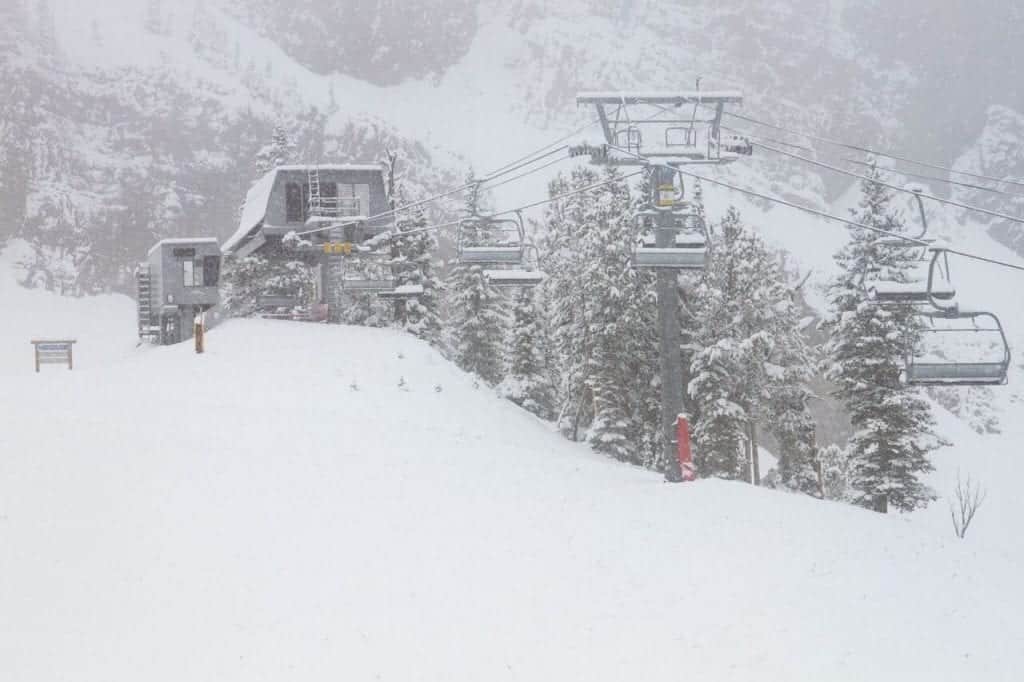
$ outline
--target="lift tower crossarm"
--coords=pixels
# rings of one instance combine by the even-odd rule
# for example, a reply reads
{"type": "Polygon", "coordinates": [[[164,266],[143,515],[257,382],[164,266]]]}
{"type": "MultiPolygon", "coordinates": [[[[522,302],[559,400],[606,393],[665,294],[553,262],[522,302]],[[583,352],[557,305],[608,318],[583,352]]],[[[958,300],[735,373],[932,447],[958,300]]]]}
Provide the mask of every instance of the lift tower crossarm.
{"type": "Polygon", "coordinates": [[[722,90],[718,91],[647,92],[618,92],[606,91],[584,92],[577,95],[577,105],[584,104],[634,105],[653,104],[680,105],[698,103],[710,105],[723,104],[742,104],[743,96],[740,91],[722,90]]]}

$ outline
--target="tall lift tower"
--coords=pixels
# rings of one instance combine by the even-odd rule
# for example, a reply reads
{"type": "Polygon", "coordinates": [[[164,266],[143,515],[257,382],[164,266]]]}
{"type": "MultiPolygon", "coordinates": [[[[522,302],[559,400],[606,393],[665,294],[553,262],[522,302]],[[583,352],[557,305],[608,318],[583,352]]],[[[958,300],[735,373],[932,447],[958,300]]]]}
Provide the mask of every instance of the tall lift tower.
{"type": "Polygon", "coordinates": [[[574,147],[571,152],[576,155],[589,154],[592,164],[647,166],[651,192],[646,207],[636,218],[641,231],[634,254],[633,267],[656,269],[660,335],[662,423],[665,444],[666,480],[675,482],[685,479],[677,452],[677,424],[683,409],[683,379],[677,282],[679,270],[702,270],[706,256],[706,230],[701,219],[683,199],[683,185],[676,186],[677,167],[691,164],[718,165],[732,162],[753,152],[749,140],[735,135],[723,135],[720,126],[725,105],[742,104],[742,94],[737,91],[698,91],[688,92],[587,92],[577,96],[577,105],[593,105],[596,109],[605,139],[605,144],[574,147]]]}

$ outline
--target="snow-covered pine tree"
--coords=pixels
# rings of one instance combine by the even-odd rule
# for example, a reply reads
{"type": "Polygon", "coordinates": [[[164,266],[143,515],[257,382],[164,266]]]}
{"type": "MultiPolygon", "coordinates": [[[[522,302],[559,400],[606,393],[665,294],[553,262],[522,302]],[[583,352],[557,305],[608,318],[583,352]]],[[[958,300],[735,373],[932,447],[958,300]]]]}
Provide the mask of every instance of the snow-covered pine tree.
{"type": "MultiPolygon", "coordinates": [[[[550,330],[552,362],[557,383],[560,426],[569,437],[577,441],[585,435],[595,449],[622,460],[653,467],[660,466],[658,447],[660,443],[657,376],[656,309],[651,276],[631,269],[630,251],[634,236],[632,224],[633,205],[628,187],[617,170],[607,169],[601,179],[611,182],[599,189],[571,196],[548,206],[542,242],[548,279],[544,284],[546,329],[550,330]]],[[[567,179],[559,177],[548,189],[553,196],[594,184],[600,176],[588,167],[580,167],[567,179]]]]}
{"type": "Polygon", "coordinates": [[[420,285],[424,292],[416,298],[407,300],[395,308],[396,324],[408,332],[438,347],[442,341],[441,298],[444,292],[444,283],[439,274],[435,258],[437,251],[437,241],[432,232],[419,231],[428,224],[421,207],[410,209],[409,217],[397,220],[397,235],[395,241],[396,262],[394,268],[396,286],[420,285]]]}
{"type": "Polygon", "coordinates": [[[658,421],[646,424],[642,418],[646,413],[642,408],[652,386],[651,375],[658,365],[649,366],[642,362],[644,348],[652,340],[651,313],[656,307],[651,278],[631,268],[630,259],[634,234],[633,207],[629,190],[618,169],[611,167],[604,170],[601,180],[608,183],[588,195],[591,206],[588,229],[583,234],[583,269],[580,282],[587,294],[586,322],[591,328],[589,335],[593,340],[593,352],[587,372],[587,380],[594,403],[594,420],[589,432],[589,439],[594,449],[624,461],[640,464],[652,461],[654,453],[641,450],[641,446],[655,441],[644,431],[658,429],[658,421]]]}
{"type": "MultiPolygon", "coordinates": [[[[548,276],[543,285],[546,307],[546,326],[550,331],[552,362],[555,371],[560,429],[572,440],[580,440],[584,429],[592,420],[593,402],[587,378],[593,354],[593,341],[590,327],[586,319],[586,309],[590,297],[582,282],[585,257],[583,242],[588,226],[588,199],[583,192],[546,205],[542,249],[548,276]]],[[[568,179],[560,175],[548,185],[549,196],[554,197],[597,182],[597,175],[591,168],[583,166],[573,170],[568,179]]]]}
{"type": "MultiPolygon", "coordinates": [[[[924,506],[935,496],[920,478],[932,468],[927,455],[937,444],[929,407],[915,388],[903,385],[899,379],[906,350],[917,342],[919,324],[911,308],[877,306],[866,300],[865,288],[875,281],[908,282],[913,255],[907,249],[877,244],[878,233],[851,226],[849,242],[834,255],[841,272],[829,286],[830,315],[825,324],[831,335],[826,347],[828,376],[836,385],[836,393],[848,412],[854,431],[847,448],[854,502],[882,513],[894,508],[905,512],[924,506]]],[[[892,232],[903,232],[903,218],[890,205],[890,196],[885,187],[873,180],[880,177],[876,166],[871,168],[861,187],[862,195],[858,210],[852,211],[855,222],[892,232]]]]}
{"type": "Polygon", "coordinates": [[[282,122],[278,122],[274,128],[271,141],[257,152],[255,167],[257,175],[261,176],[276,167],[294,162],[295,158],[295,146],[288,132],[287,126],[282,122]]]}
{"type": "Polygon", "coordinates": [[[540,292],[532,288],[524,288],[516,294],[511,328],[506,350],[506,375],[498,387],[499,394],[543,419],[550,420],[555,416],[554,405],[555,399],[542,343],[545,334],[537,302],[540,292]]]}
{"type": "MultiPolygon", "coordinates": [[[[476,374],[489,384],[496,385],[503,379],[504,353],[503,345],[507,324],[507,299],[487,282],[482,265],[473,264],[456,264],[452,269],[447,282],[448,298],[447,302],[449,345],[453,353],[456,364],[463,369],[476,374]]],[[[467,196],[466,207],[469,215],[476,214],[482,201],[475,184],[467,196]]]]}
{"type": "Polygon", "coordinates": [[[223,290],[223,307],[227,315],[233,317],[249,317],[259,312],[259,296],[294,296],[299,302],[311,301],[316,284],[313,269],[300,260],[285,260],[260,254],[255,254],[241,258],[231,258],[226,261],[221,279],[223,290]]]}
{"type": "Polygon", "coordinates": [[[712,239],[713,257],[694,298],[698,350],[692,362],[689,392],[698,407],[695,434],[698,470],[703,474],[758,482],[755,455],[757,426],[766,421],[775,435],[786,442],[780,457],[785,460],[785,485],[806,490],[811,468],[813,425],[806,410],[809,393],[803,383],[809,378],[810,364],[807,349],[800,331],[798,310],[776,257],[759,238],[744,226],[736,209],[731,207],[712,239]]]}

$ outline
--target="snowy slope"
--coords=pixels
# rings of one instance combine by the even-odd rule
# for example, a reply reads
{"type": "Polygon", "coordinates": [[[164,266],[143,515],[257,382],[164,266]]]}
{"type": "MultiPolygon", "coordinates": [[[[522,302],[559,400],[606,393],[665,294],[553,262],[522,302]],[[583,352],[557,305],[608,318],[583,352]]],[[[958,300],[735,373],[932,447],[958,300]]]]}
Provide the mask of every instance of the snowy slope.
{"type": "Polygon", "coordinates": [[[16,680],[539,680],[712,680],[1013,680],[1024,659],[1019,540],[963,542],[925,523],[723,482],[668,486],[658,476],[601,459],[486,391],[417,340],[385,330],[234,320],[209,333],[209,353],[197,357],[187,345],[147,350],[111,366],[10,378],[0,399],[8,427],[0,431],[0,613],[0,678],[16,680]]]}
{"type": "MultiPolygon", "coordinates": [[[[33,352],[29,340],[41,338],[71,338],[79,341],[75,348],[75,364],[80,369],[90,369],[117,362],[132,354],[137,343],[136,330],[136,310],[134,301],[120,294],[81,298],[64,297],[44,290],[30,290],[18,285],[16,264],[24,251],[24,244],[16,242],[0,252],[0,308],[4,311],[0,334],[0,376],[5,380],[10,376],[34,373],[33,352]]],[[[57,371],[55,367],[43,367],[48,372],[57,371]]]]}

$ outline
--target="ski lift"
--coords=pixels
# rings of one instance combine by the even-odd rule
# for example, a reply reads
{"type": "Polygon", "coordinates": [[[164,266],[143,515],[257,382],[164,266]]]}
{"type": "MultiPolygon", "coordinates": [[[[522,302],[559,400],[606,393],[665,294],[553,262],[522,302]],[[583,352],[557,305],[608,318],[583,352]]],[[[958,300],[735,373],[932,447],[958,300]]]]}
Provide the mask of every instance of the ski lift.
{"type": "Polygon", "coordinates": [[[929,323],[921,331],[921,347],[910,349],[905,362],[904,381],[910,385],[979,386],[1002,385],[1006,383],[1011,356],[1009,344],[1000,321],[993,312],[961,310],[956,303],[950,303],[935,294],[935,274],[940,257],[946,261],[947,249],[933,246],[927,288],[931,295],[928,302],[931,306],[917,313],[929,323]],[[977,343],[986,337],[991,341],[987,344],[977,343]],[[939,321],[947,322],[953,326],[936,325],[939,321]],[[965,334],[971,343],[963,343],[965,334]],[[978,322],[989,321],[988,327],[978,322]],[[962,325],[963,320],[969,322],[969,326],[962,325]],[[965,352],[974,356],[964,358],[965,352]],[[945,343],[934,343],[940,339],[945,343]],[[951,356],[959,359],[950,360],[951,356]]]}
{"type": "Polygon", "coordinates": [[[525,243],[525,231],[521,215],[517,213],[516,218],[500,219],[475,214],[459,222],[457,233],[457,259],[460,264],[509,265],[522,265],[525,243]]]}
{"type": "Polygon", "coordinates": [[[670,227],[659,227],[648,224],[648,219],[659,215],[658,211],[643,211],[637,214],[636,222],[641,234],[636,242],[632,256],[632,263],[635,268],[658,268],[692,270],[700,270],[705,268],[707,259],[707,239],[706,226],[702,216],[692,206],[684,205],[684,207],[673,210],[674,224],[670,227]]]}
{"type": "Polygon", "coordinates": [[[908,248],[908,244],[921,244],[921,250],[917,261],[921,264],[917,269],[920,275],[925,268],[927,273],[911,282],[875,282],[867,291],[869,299],[878,304],[901,305],[918,305],[936,301],[948,302],[955,298],[956,292],[951,282],[947,251],[944,246],[935,246],[927,239],[928,225],[923,203],[919,189],[914,189],[920,213],[922,230],[919,234],[906,238],[891,236],[885,236],[875,240],[874,245],[898,248],[908,248]]]}
{"type": "MultiPolygon", "coordinates": [[[[519,288],[536,286],[543,282],[546,276],[544,272],[530,267],[524,268],[498,269],[489,269],[484,271],[484,275],[489,285],[500,288],[519,288]]],[[[529,244],[524,247],[537,253],[536,246],[529,244]]],[[[537,258],[539,263],[539,252],[537,258]]]]}
{"type": "Polygon", "coordinates": [[[750,140],[743,136],[736,134],[725,134],[722,138],[720,147],[722,151],[743,156],[752,156],[753,152],[753,146],[750,140]]]}
{"type": "Polygon", "coordinates": [[[670,127],[665,129],[665,147],[694,147],[697,143],[697,131],[691,126],[687,127],[670,127]]]}
{"type": "Polygon", "coordinates": [[[1010,347],[999,319],[995,314],[983,311],[965,311],[953,307],[920,313],[930,324],[922,330],[922,342],[920,347],[908,353],[905,365],[904,378],[905,384],[919,386],[990,386],[1006,384],[1011,357],[1010,347]],[[944,349],[940,343],[937,349],[933,339],[941,337],[963,340],[965,334],[972,342],[944,349]],[[936,326],[936,321],[948,321],[955,325],[950,327],[936,326]],[[963,353],[965,349],[975,355],[964,360],[963,353]],[[987,344],[976,342],[987,336],[991,341],[987,344]],[[962,321],[969,321],[969,326],[955,326],[962,321]],[[959,356],[957,360],[948,359],[949,354],[959,356]]]}
{"type": "Polygon", "coordinates": [[[639,154],[641,149],[642,135],[639,128],[632,125],[622,130],[616,131],[615,138],[615,146],[622,148],[629,152],[639,154]]]}
{"type": "Polygon", "coordinates": [[[423,294],[423,286],[413,284],[399,285],[390,265],[373,261],[390,256],[376,252],[362,255],[366,260],[364,265],[370,266],[353,271],[346,267],[341,280],[341,289],[346,292],[364,294],[374,294],[383,299],[413,299],[423,294]]]}
{"type": "Polygon", "coordinates": [[[931,253],[930,263],[927,276],[914,282],[874,282],[868,290],[869,299],[875,303],[885,305],[915,305],[926,304],[936,300],[946,302],[952,301],[957,293],[950,280],[947,250],[943,247],[927,246],[922,249],[922,262],[928,262],[927,254],[931,253]]]}

